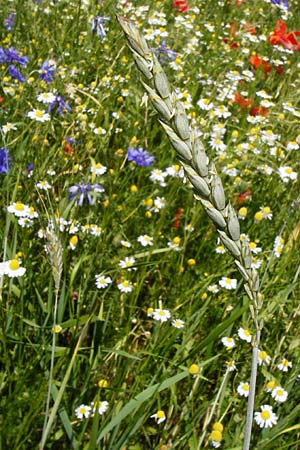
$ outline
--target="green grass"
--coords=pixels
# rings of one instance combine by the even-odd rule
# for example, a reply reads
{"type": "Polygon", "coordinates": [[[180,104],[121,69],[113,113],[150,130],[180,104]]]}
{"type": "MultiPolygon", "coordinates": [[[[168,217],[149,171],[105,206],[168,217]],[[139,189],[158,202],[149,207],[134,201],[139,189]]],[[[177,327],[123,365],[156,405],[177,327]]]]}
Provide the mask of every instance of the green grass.
{"type": "Polygon", "coordinates": [[[33,2],[6,1],[0,8],[0,49],[13,49],[29,58],[26,66],[14,63],[26,81],[14,80],[0,50],[0,110],[1,148],[9,149],[12,161],[7,173],[0,173],[2,262],[19,258],[25,274],[19,277],[0,276],[0,449],[25,450],[29,448],[103,450],[152,450],[209,448],[213,422],[223,423],[222,449],[242,449],[248,401],[236,392],[240,381],[250,381],[251,345],[237,337],[240,326],[254,332],[248,300],[239,274],[229,254],[216,254],[217,232],[184,178],[166,176],[164,186],[149,180],[152,169],[165,170],[179,163],[149,102],[142,102],[144,90],[115,13],[137,20],[144,35],[161,28],[157,36],[147,41],[150,48],[158,48],[164,38],[168,48],[176,51],[182,69],[176,71],[166,55],[163,66],[173,87],[182,93],[190,121],[197,126],[210,159],[216,164],[227,195],[237,212],[246,206],[248,216],[240,222],[242,231],[263,250],[258,254],[263,306],[259,318],[263,324],[260,348],[270,354],[270,364],[259,366],[255,410],[268,403],[278,417],[278,423],[270,429],[253,426],[251,449],[299,449],[299,440],[299,246],[299,149],[289,149],[288,142],[300,142],[298,106],[299,82],[299,51],[288,52],[268,41],[278,19],[286,21],[288,31],[299,30],[298,3],[291,0],[288,18],[274,4],[261,0],[236,6],[235,2],[189,2],[189,13],[180,13],[168,2],[151,1],[141,2],[33,2]],[[53,108],[48,121],[41,122],[28,118],[27,113],[36,108],[47,110],[49,106],[36,100],[42,92],[63,96],[71,110],[61,114],[53,108]],[[233,102],[235,90],[260,105],[262,89],[271,97],[268,115],[258,123],[251,123],[250,109],[233,102]],[[62,271],[56,300],[53,272],[57,248],[50,259],[45,249],[46,239],[42,235],[50,224],[62,250],[62,271]],[[93,205],[85,198],[81,206],[69,198],[70,186],[103,184],[104,192],[91,192],[93,205]],[[17,201],[34,208],[38,215],[27,228],[6,208],[17,201]],[[153,166],[143,167],[127,160],[127,147],[146,149],[155,159],[153,166]],[[76,407],[107,400],[108,410],[79,420],[75,415],[76,407]],[[231,114],[225,118],[213,117],[196,103],[208,97],[215,108],[224,104],[231,114]],[[288,401],[278,404],[264,388],[271,379],[288,392],[288,401]],[[103,24],[107,32],[103,41],[90,30],[90,19],[97,15],[111,18],[103,24]],[[223,123],[225,151],[214,150],[210,142],[215,124],[223,123]],[[56,62],[53,80],[48,83],[40,79],[41,64],[48,59],[56,62]],[[255,71],[248,59],[254,52],[273,66],[268,74],[262,66],[255,71]],[[172,318],[161,323],[149,315],[149,308],[169,310],[172,318]],[[284,182],[277,172],[287,165],[298,174],[298,179],[284,182]],[[223,276],[238,279],[236,290],[226,290],[217,284],[223,276]],[[273,255],[274,240],[280,234],[285,242],[280,258],[273,255]],[[94,277],[101,273],[113,281],[103,289],[97,289],[94,277]],[[272,209],[272,219],[255,220],[255,215],[263,206],[272,209]],[[127,256],[136,258],[132,272],[120,268],[119,262],[127,256]],[[126,278],[133,284],[132,293],[122,293],[116,286],[126,278]],[[12,12],[17,12],[12,31],[6,30],[3,21],[12,12]],[[145,233],[153,238],[153,246],[143,247],[136,239],[145,233]],[[234,338],[237,345],[229,352],[220,341],[226,336],[234,338]],[[99,162],[108,169],[101,175],[93,175],[90,168],[99,162]],[[280,371],[277,365],[283,357],[293,363],[287,372],[280,371]],[[256,35],[244,35],[244,21],[256,26],[256,35]],[[155,212],[151,204],[158,197],[165,199],[165,207],[155,212]],[[162,409],[167,419],[158,425],[151,416],[162,409]],[[271,146],[263,135],[266,129],[278,135],[271,146]],[[235,360],[236,371],[226,372],[226,362],[235,360]],[[183,319],[185,327],[176,329],[170,320],[183,319]],[[242,203],[240,194],[249,188],[253,194],[242,203]],[[187,369],[197,363],[200,372],[193,377],[187,369]],[[46,191],[36,186],[44,179],[52,186],[46,191]],[[75,233],[79,241],[72,251],[69,241],[75,233]],[[178,236],[180,251],[175,251],[169,246],[178,236]],[[98,236],[91,233],[93,223],[102,229],[98,236]],[[228,77],[237,70],[241,79],[236,82],[228,77]],[[50,393],[49,411],[45,419],[48,389],[50,393]],[[253,80],[247,81],[244,71],[251,71],[253,80]],[[264,164],[273,171],[268,175],[261,169],[264,164]],[[159,23],[159,12],[163,11],[165,22],[159,23]],[[99,387],[99,380],[107,380],[107,387],[99,387]],[[283,74],[276,73],[276,66],[283,66],[283,74]],[[218,285],[218,293],[211,292],[211,285],[218,285]],[[7,124],[12,124],[17,128],[6,132],[7,124]],[[231,88],[231,98],[221,96],[231,88]],[[55,334],[52,326],[58,325],[62,328],[55,334]],[[127,248],[120,242],[129,241],[132,246],[127,248]],[[53,374],[49,377],[52,358],[53,374]]]}

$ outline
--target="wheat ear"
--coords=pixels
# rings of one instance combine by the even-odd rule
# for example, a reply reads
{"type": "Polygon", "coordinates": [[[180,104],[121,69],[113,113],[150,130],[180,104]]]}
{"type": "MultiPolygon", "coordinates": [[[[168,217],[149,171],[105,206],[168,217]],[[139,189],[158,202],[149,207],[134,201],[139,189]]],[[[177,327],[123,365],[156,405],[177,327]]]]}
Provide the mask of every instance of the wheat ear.
{"type": "Polygon", "coordinates": [[[256,269],[252,267],[252,258],[248,239],[240,240],[240,227],[238,217],[230,202],[226,202],[223,185],[215,166],[209,159],[195,127],[190,126],[184,106],[176,97],[176,92],[172,92],[166,75],[156,56],[149,48],[146,41],[134,24],[121,16],[116,17],[123,30],[137,67],[143,78],[142,82],[154,107],[158,114],[160,123],[163,128],[183,167],[186,175],[192,185],[196,198],[200,201],[209,217],[215,226],[220,240],[233,257],[235,264],[243,279],[245,290],[250,300],[250,308],[256,331],[256,335],[252,342],[253,348],[252,368],[249,394],[245,437],[243,450],[249,449],[252,424],[256,378],[258,345],[259,345],[261,324],[258,323],[258,313],[262,306],[262,297],[259,291],[259,275],[256,269]]]}

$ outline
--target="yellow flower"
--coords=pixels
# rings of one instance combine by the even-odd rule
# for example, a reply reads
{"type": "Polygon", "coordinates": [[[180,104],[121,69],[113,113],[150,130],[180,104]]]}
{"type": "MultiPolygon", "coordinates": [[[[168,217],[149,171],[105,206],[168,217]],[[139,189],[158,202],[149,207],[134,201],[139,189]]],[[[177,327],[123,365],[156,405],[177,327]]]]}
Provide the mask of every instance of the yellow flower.
{"type": "Polygon", "coordinates": [[[188,259],[187,264],[190,266],[194,266],[196,264],[196,260],[192,258],[190,259],[188,259]]]}
{"type": "Polygon", "coordinates": [[[212,427],[214,431],[218,431],[222,433],[224,428],[223,426],[220,422],[216,422],[212,425],[214,426],[212,427]]]}
{"type": "Polygon", "coordinates": [[[189,368],[189,370],[188,368],[190,374],[192,375],[196,375],[199,374],[200,370],[198,365],[196,364],[192,364],[189,368]]]}

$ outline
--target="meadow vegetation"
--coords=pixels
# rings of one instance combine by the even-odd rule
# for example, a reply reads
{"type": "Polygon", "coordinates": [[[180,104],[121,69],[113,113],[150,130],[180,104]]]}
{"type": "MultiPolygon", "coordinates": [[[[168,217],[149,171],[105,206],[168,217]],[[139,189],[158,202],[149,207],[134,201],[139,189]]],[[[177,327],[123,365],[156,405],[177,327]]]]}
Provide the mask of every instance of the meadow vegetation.
{"type": "Polygon", "coordinates": [[[0,4],[0,176],[1,180],[0,345],[0,449],[5,449],[198,450],[204,448],[243,449],[252,352],[258,324],[261,334],[250,449],[300,449],[299,305],[300,195],[299,180],[300,128],[300,23],[298,1],[263,0],[175,1],[11,0],[0,4]],[[141,74],[134,61],[142,55],[129,49],[116,15],[134,23],[169,80],[176,113],[189,119],[185,131],[160,101],[165,98],[160,86],[146,84],[150,64],[141,74]],[[209,194],[187,166],[188,155],[175,152],[166,134],[169,119],[179,133],[191,133],[203,146],[211,166],[206,176],[209,194]],[[233,261],[233,251],[219,229],[229,230],[226,214],[239,220],[237,248],[247,247],[251,253],[246,275],[233,261]],[[260,308],[253,313],[253,302],[244,287],[249,273],[260,275],[259,296],[260,308]],[[221,184],[232,207],[220,207],[221,184]],[[208,211],[208,200],[226,219],[208,211]]]}

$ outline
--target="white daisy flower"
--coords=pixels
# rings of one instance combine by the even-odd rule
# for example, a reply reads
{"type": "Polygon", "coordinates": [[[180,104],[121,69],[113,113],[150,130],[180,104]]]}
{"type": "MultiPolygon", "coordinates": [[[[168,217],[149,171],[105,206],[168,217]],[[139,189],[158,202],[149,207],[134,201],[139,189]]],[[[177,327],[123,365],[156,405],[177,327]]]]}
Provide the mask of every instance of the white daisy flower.
{"type": "Polygon", "coordinates": [[[81,404],[80,406],[75,409],[75,414],[78,419],[88,418],[90,416],[91,412],[91,407],[87,405],[81,404]]]}
{"type": "Polygon", "coordinates": [[[137,239],[137,240],[141,245],[145,247],[148,246],[152,246],[153,244],[153,237],[152,237],[148,235],[140,235],[137,239]]]}
{"type": "Polygon", "coordinates": [[[257,412],[255,412],[254,417],[254,419],[258,425],[262,428],[270,428],[277,424],[278,419],[275,413],[273,413],[272,408],[270,405],[263,405],[260,407],[261,411],[257,412]]]}
{"type": "Polygon", "coordinates": [[[133,257],[126,257],[122,260],[120,260],[119,265],[122,269],[127,269],[128,271],[135,270],[137,269],[132,267],[135,263],[135,258],[133,257]]]}
{"type": "Polygon", "coordinates": [[[96,282],[95,283],[98,289],[106,288],[108,285],[112,283],[112,279],[108,276],[103,275],[99,274],[100,275],[95,275],[96,282]]]}
{"type": "Polygon", "coordinates": [[[219,279],[219,284],[220,286],[225,288],[229,290],[231,290],[236,289],[237,285],[237,281],[236,279],[232,279],[228,277],[222,277],[220,281],[219,279]]]}
{"type": "Polygon", "coordinates": [[[43,92],[37,96],[37,100],[45,104],[49,104],[53,103],[56,99],[56,95],[51,92],[43,92]]]}
{"type": "Polygon", "coordinates": [[[286,372],[290,369],[288,368],[292,368],[292,362],[287,360],[286,358],[283,358],[279,364],[277,365],[278,369],[284,372],[286,372]]]}
{"type": "Polygon", "coordinates": [[[0,270],[0,275],[3,270],[3,273],[11,278],[15,277],[19,277],[24,275],[26,271],[26,269],[20,266],[20,261],[16,259],[11,259],[13,260],[6,261],[0,270]]]}
{"type": "Polygon", "coordinates": [[[249,396],[249,383],[247,382],[241,382],[238,387],[237,390],[238,394],[246,398],[249,396]]]}
{"type": "Polygon", "coordinates": [[[155,309],[152,315],[153,319],[162,322],[166,322],[171,316],[170,312],[168,310],[162,309],[155,309]]]}
{"type": "Polygon", "coordinates": [[[180,329],[184,327],[185,323],[185,322],[179,319],[174,319],[174,321],[173,319],[171,323],[172,325],[172,326],[178,329],[180,329]]]}
{"type": "Polygon", "coordinates": [[[37,109],[33,109],[33,110],[28,112],[27,115],[30,118],[39,122],[45,122],[50,120],[50,115],[43,110],[37,109]]]}
{"type": "Polygon", "coordinates": [[[156,423],[159,424],[166,420],[166,418],[165,414],[163,410],[159,410],[154,414],[149,417],[155,419],[156,423]]]}
{"type": "Polygon", "coordinates": [[[118,288],[121,292],[126,293],[130,293],[133,289],[133,284],[128,280],[124,280],[116,286],[118,287],[118,288]]]}
{"type": "Polygon", "coordinates": [[[109,405],[107,401],[97,401],[96,403],[92,402],[91,405],[92,412],[95,413],[97,412],[99,415],[103,415],[106,410],[108,409],[108,405],[109,405]]]}
{"type": "Polygon", "coordinates": [[[226,347],[227,350],[232,349],[235,345],[235,340],[233,338],[229,337],[223,337],[221,340],[222,344],[226,347]]]}
{"type": "Polygon", "coordinates": [[[278,386],[273,389],[271,394],[275,401],[282,403],[286,401],[288,396],[288,392],[281,387],[282,386],[278,386]]]}
{"type": "Polygon", "coordinates": [[[238,334],[239,338],[249,343],[250,343],[252,338],[251,333],[249,329],[245,329],[241,327],[238,330],[238,334]]]}

